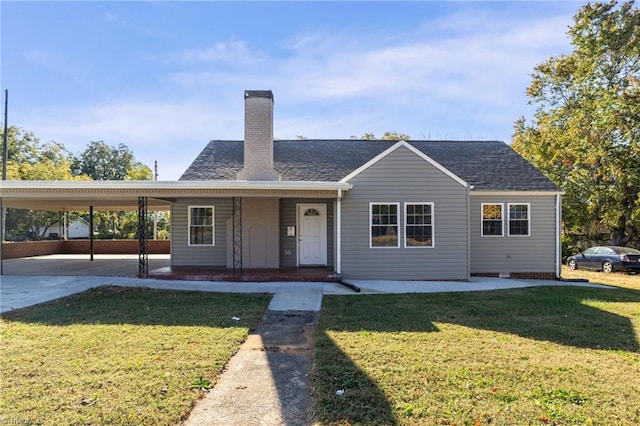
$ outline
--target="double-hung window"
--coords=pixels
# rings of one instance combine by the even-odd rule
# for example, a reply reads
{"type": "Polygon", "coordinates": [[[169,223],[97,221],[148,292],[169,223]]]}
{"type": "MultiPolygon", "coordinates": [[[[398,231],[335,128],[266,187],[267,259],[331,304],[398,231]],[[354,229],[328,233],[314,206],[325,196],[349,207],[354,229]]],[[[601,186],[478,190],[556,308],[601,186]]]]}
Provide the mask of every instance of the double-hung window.
{"type": "Polygon", "coordinates": [[[503,204],[496,204],[482,203],[481,207],[482,209],[482,236],[503,236],[503,204]]]}
{"type": "Polygon", "coordinates": [[[215,244],[214,227],[214,206],[190,206],[188,211],[189,235],[189,245],[198,245],[211,246],[215,244]]]}
{"type": "Polygon", "coordinates": [[[509,217],[508,228],[509,236],[530,236],[530,204],[508,204],[509,217]]]}
{"type": "Polygon", "coordinates": [[[433,203],[405,203],[405,242],[404,246],[407,248],[412,247],[434,247],[433,230],[433,203]]]}
{"type": "Polygon", "coordinates": [[[370,203],[370,247],[399,247],[399,203],[370,203]]]}

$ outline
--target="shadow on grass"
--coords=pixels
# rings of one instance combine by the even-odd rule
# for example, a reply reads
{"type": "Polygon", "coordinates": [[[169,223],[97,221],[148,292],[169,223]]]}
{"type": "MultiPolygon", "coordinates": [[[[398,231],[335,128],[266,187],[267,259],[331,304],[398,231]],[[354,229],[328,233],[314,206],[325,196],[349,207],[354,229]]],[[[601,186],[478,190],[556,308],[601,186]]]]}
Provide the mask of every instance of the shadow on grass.
{"type": "MultiPolygon", "coordinates": [[[[367,334],[405,332],[438,333],[437,323],[448,323],[473,328],[514,334],[527,338],[580,348],[609,349],[639,352],[637,335],[629,318],[588,305],[583,302],[604,303],[640,303],[640,292],[631,290],[582,288],[576,287],[539,287],[533,288],[485,292],[325,297],[316,339],[313,378],[316,415],[321,422],[331,424],[367,425],[372,424],[394,425],[400,423],[396,416],[402,415],[404,407],[393,407],[379,385],[342,350],[330,337],[330,331],[343,331],[367,334]],[[342,397],[334,393],[339,389],[346,389],[342,397]]],[[[348,347],[349,342],[342,342],[346,350],[358,349],[348,347]]]]}
{"type": "Polygon", "coordinates": [[[411,331],[434,332],[439,331],[434,323],[451,323],[479,329],[510,333],[533,339],[582,348],[601,349],[615,349],[639,352],[638,337],[629,318],[588,305],[583,302],[590,299],[596,303],[640,303],[640,291],[624,289],[604,289],[581,287],[535,287],[523,289],[460,293],[385,295],[376,295],[364,298],[351,296],[345,297],[325,298],[324,304],[331,303],[335,306],[324,324],[327,329],[345,331],[361,331],[388,332],[411,331]]]}
{"type": "Polygon", "coordinates": [[[59,326],[83,324],[89,325],[102,324],[158,325],[171,326],[238,327],[238,322],[233,317],[242,318],[244,323],[256,324],[263,312],[256,311],[256,302],[265,305],[272,296],[222,293],[207,293],[192,291],[156,290],[140,288],[130,288],[114,286],[105,286],[88,290],[84,292],[30,307],[2,313],[0,317],[8,320],[59,326]]]}
{"type": "Polygon", "coordinates": [[[314,401],[315,417],[323,423],[346,425],[397,425],[398,423],[388,399],[377,383],[362,369],[352,362],[350,357],[337,346],[326,333],[320,332],[316,337],[314,357],[314,368],[311,378],[313,384],[312,395],[314,401]]]}

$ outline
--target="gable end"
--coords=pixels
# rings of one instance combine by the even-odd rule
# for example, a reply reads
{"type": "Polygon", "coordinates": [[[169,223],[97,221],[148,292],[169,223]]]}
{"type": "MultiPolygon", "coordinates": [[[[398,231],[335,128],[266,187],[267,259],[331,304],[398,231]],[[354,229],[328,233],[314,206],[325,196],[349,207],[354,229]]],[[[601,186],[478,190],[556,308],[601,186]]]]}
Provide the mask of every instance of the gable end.
{"type": "Polygon", "coordinates": [[[417,156],[425,161],[461,185],[466,188],[470,186],[464,180],[428,156],[405,141],[403,139],[370,160],[369,161],[340,180],[341,183],[347,183],[355,177],[369,168],[393,152],[402,147],[406,148],[417,156]]]}

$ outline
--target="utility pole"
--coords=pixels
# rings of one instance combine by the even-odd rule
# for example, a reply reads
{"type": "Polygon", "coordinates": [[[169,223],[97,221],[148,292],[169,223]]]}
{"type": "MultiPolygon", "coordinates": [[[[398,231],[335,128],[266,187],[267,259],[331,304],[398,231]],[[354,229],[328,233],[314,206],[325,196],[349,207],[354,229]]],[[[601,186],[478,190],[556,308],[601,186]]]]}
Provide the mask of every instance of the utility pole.
{"type": "MultiPolygon", "coordinates": [[[[3,138],[3,147],[2,170],[2,181],[7,181],[8,146],[8,89],[5,89],[4,119],[3,138]]],[[[5,239],[6,215],[6,209],[4,208],[2,195],[0,198],[0,275],[3,275],[3,265],[4,263],[2,246],[5,239]]]]}
{"type": "Polygon", "coordinates": [[[8,151],[8,134],[7,136],[8,128],[8,89],[5,89],[5,94],[4,117],[4,121],[3,144],[3,160],[2,179],[3,181],[7,180],[7,173],[8,151]]]}

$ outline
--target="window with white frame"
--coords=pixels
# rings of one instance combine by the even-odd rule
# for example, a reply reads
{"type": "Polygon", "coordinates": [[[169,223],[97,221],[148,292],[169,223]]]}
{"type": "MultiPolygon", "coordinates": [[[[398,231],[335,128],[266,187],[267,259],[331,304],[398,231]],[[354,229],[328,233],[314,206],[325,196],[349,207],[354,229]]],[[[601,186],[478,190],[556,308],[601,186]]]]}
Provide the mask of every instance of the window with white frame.
{"type": "Polygon", "coordinates": [[[370,247],[399,247],[399,203],[370,203],[370,247]]]}
{"type": "Polygon", "coordinates": [[[508,230],[509,236],[530,236],[530,205],[528,204],[508,204],[509,217],[508,226],[508,230]]]}
{"type": "Polygon", "coordinates": [[[405,247],[434,247],[433,232],[433,203],[405,203],[405,247]]]}
{"type": "Polygon", "coordinates": [[[482,236],[503,236],[503,204],[482,203],[481,207],[482,209],[482,236]]]}
{"type": "Polygon", "coordinates": [[[214,229],[214,206],[190,206],[188,211],[189,235],[189,245],[200,245],[211,246],[215,244],[214,229]]]}

